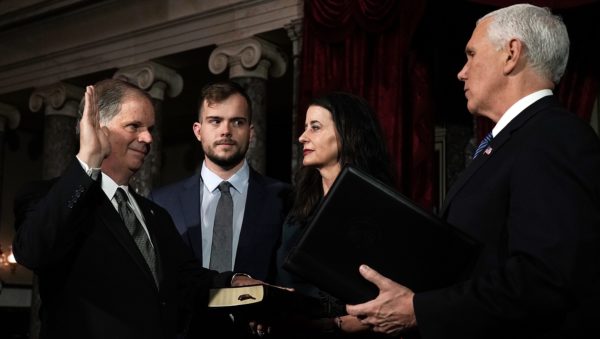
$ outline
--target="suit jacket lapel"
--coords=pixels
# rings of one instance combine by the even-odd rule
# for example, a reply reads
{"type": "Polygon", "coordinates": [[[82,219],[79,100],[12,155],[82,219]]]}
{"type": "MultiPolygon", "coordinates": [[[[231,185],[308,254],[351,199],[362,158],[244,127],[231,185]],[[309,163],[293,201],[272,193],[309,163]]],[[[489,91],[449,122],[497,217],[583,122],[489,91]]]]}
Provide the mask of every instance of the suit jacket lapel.
{"type": "MultiPolygon", "coordinates": [[[[162,266],[161,245],[159,238],[158,233],[160,233],[157,228],[162,226],[156,224],[155,212],[151,205],[148,202],[148,201],[134,192],[131,192],[139,206],[144,218],[145,225],[148,230],[152,244],[154,247],[156,258],[156,266],[157,274],[159,282],[162,281],[162,266]]],[[[154,279],[144,259],[138,249],[139,257],[143,260],[145,271],[147,271],[149,277],[154,283],[154,279]]]]}
{"type": "MultiPolygon", "coordinates": [[[[129,254],[131,258],[145,274],[151,283],[155,285],[154,279],[141,253],[137,247],[119,214],[110,201],[103,192],[99,189],[99,199],[101,205],[99,209],[98,218],[113,234],[117,240],[125,249],[129,254]]],[[[146,220],[147,227],[149,227],[146,214],[141,206],[141,199],[136,196],[136,200],[142,209],[142,211],[146,220]]],[[[156,246],[156,241],[151,238],[154,245],[156,246]]],[[[157,258],[161,258],[160,257],[157,250],[157,258]]],[[[151,234],[154,232],[148,232],[151,234]]]]}
{"type": "Polygon", "coordinates": [[[448,192],[440,215],[444,216],[447,209],[451,202],[453,198],[468,181],[471,176],[492,156],[499,146],[499,142],[494,138],[488,147],[492,147],[492,153],[488,156],[482,152],[477,158],[473,159],[469,165],[461,174],[448,192]]]}
{"type": "Polygon", "coordinates": [[[252,252],[252,247],[249,246],[250,243],[255,241],[256,228],[261,226],[260,223],[254,222],[260,219],[260,211],[262,211],[261,205],[264,201],[263,197],[266,193],[265,187],[260,181],[257,173],[250,167],[249,184],[241,231],[238,244],[234,269],[237,269],[244,261],[253,257],[252,252]]]}
{"type": "Polygon", "coordinates": [[[180,202],[179,206],[183,206],[184,208],[183,213],[185,220],[186,229],[184,234],[197,259],[202,263],[202,231],[201,210],[201,206],[203,191],[203,181],[201,175],[199,174],[193,177],[187,182],[184,189],[179,196],[180,202]]]}
{"type": "Polygon", "coordinates": [[[535,102],[514,118],[497,136],[493,138],[489,146],[492,150],[491,154],[486,154],[483,152],[476,158],[470,164],[459,177],[455,183],[448,192],[447,196],[440,214],[441,216],[445,216],[447,210],[450,205],[453,198],[464,186],[468,182],[470,177],[480,169],[488,160],[492,158],[497,151],[507,142],[508,142],[512,134],[520,128],[528,121],[539,112],[549,106],[558,105],[555,98],[552,96],[547,96],[535,102]]]}

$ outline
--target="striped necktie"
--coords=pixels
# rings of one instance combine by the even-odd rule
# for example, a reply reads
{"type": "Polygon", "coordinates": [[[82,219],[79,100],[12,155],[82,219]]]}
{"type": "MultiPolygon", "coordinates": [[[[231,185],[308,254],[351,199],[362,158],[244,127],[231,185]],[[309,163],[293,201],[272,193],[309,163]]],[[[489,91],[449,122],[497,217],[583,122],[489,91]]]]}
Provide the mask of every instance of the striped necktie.
{"type": "Polygon", "coordinates": [[[472,158],[475,159],[489,144],[493,138],[492,132],[489,132],[481,141],[474,154],[472,158]]]}
{"type": "Polygon", "coordinates": [[[156,255],[152,244],[146,232],[128,203],[127,193],[122,188],[118,188],[116,191],[114,196],[117,202],[119,213],[125,224],[135,243],[145,260],[154,278],[155,282],[158,287],[158,278],[156,266],[156,255]]]}

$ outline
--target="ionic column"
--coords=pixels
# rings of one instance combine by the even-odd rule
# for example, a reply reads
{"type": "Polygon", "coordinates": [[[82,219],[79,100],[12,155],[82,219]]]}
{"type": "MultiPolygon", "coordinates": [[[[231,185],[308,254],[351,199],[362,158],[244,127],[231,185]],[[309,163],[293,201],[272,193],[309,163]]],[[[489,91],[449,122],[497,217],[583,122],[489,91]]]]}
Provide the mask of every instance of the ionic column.
{"type": "Polygon", "coordinates": [[[292,43],[293,78],[292,114],[292,129],[291,134],[292,138],[291,143],[291,179],[293,183],[298,164],[301,160],[301,154],[298,140],[299,136],[299,126],[303,125],[299,120],[299,91],[300,75],[302,44],[302,19],[297,19],[284,26],[292,43]]]}
{"type": "MultiPolygon", "coordinates": [[[[55,83],[55,84],[35,89],[29,97],[29,107],[32,112],[38,112],[44,108],[42,175],[43,180],[60,176],[77,152],[78,142],[76,132],[77,114],[79,103],[84,93],[83,89],[66,83],[55,83]]],[[[39,289],[38,277],[34,274],[32,285],[32,297],[30,327],[30,339],[39,339],[40,322],[38,314],[41,304],[39,289]]]]}
{"type": "Polygon", "coordinates": [[[119,69],[112,78],[124,80],[136,85],[149,93],[152,98],[155,114],[155,126],[152,132],[153,140],[150,153],[146,156],[143,167],[134,175],[131,182],[131,186],[138,193],[146,197],[159,179],[161,164],[163,117],[162,106],[165,95],[171,97],[175,97],[181,93],[183,86],[183,79],[178,73],[171,69],[153,62],[147,62],[145,63],[129,66],[119,69]]]}
{"type": "Polygon", "coordinates": [[[84,93],[84,89],[65,83],[58,83],[38,88],[34,90],[29,99],[29,107],[32,112],[37,112],[44,108],[44,128],[43,151],[43,162],[42,175],[43,179],[49,179],[61,175],[64,170],[77,152],[78,142],[75,129],[77,121],[79,103],[84,93]]]}
{"type": "Polygon", "coordinates": [[[253,112],[252,121],[254,128],[254,139],[251,143],[247,156],[249,163],[259,172],[264,174],[266,170],[266,131],[267,127],[266,106],[266,81],[269,76],[280,77],[285,73],[287,66],[286,56],[281,52],[277,46],[259,38],[254,37],[220,45],[211,54],[209,60],[209,69],[214,74],[220,74],[229,66],[229,78],[238,83],[245,88],[250,98],[253,112]]]}

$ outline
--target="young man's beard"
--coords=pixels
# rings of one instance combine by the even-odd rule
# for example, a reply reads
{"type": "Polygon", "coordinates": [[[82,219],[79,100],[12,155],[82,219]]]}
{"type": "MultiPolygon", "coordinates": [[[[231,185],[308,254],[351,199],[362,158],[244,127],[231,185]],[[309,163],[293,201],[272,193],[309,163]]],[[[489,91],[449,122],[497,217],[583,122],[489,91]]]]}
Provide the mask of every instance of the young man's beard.
{"type": "Polygon", "coordinates": [[[247,150],[240,150],[226,157],[220,157],[215,155],[214,152],[205,152],[206,157],[211,161],[217,165],[225,169],[229,169],[234,167],[240,163],[244,158],[247,150]]]}

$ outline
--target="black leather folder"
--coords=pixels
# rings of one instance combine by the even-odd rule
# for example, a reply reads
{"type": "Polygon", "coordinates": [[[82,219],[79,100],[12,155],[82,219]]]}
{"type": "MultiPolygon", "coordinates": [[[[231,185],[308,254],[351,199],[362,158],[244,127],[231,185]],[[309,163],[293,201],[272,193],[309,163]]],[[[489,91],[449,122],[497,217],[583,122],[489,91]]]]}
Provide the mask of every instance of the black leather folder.
{"type": "Polygon", "coordinates": [[[376,297],[378,293],[376,286],[362,277],[358,271],[360,264],[366,264],[389,278],[406,286],[416,292],[443,287],[464,279],[472,269],[480,251],[479,243],[464,233],[423,209],[395,190],[354,167],[346,165],[323,200],[296,247],[290,252],[284,263],[284,268],[304,278],[330,294],[349,304],[361,303],[376,297]]]}

